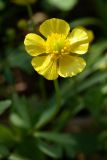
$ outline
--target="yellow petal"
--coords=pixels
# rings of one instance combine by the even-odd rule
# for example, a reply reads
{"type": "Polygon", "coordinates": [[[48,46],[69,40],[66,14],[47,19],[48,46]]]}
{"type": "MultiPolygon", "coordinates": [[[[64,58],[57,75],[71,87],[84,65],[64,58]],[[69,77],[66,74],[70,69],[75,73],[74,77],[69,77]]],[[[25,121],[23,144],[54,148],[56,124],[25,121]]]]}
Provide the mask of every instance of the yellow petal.
{"type": "Polygon", "coordinates": [[[47,79],[49,80],[53,80],[58,78],[58,75],[57,62],[56,60],[52,60],[51,57],[51,55],[47,55],[49,56],[38,56],[34,58],[33,57],[31,64],[32,62],[32,65],[37,72],[42,75],[47,79]]]}
{"type": "Polygon", "coordinates": [[[82,26],[80,27],[87,32],[89,43],[91,43],[92,42],[94,38],[94,34],[92,30],[89,30],[82,26]]]}
{"type": "Polygon", "coordinates": [[[82,72],[83,68],[84,69],[86,65],[86,63],[83,58],[77,56],[65,55],[59,59],[59,65],[58,74],[62,77],[71,77],[81,72],[82,72]]]}
{"type": "Polygon", "coordinates": [[[72,53],[83,54],[87,52],[89,44],[89,41],[87,31],[82,27],[75,27],[77,28],[73,29],[68,38],[70,42],[71,47],[71,51],[72,53]]]}
{"type": "Polygon", "coordinates": [[[42,34],[46,37],[47,37],[53,33],[63,34],[67,36],[70,30],[70,28],[69,24],[65,21],[61,19],[53,18],[48,20],[47,20],[41,24],[39,29],[41,34],[42,34]]]}
{"type": "Polygon", "coordinates": [[[89,30],[87,30],[88,37],[90,44],[93,40],[94,38],[94,35],[93,31],[89,30]]]}
{"type": "Polygon", "coordinates": [[[26,36],[24,42],[26,51],[32,56],[36,56],[41,54],[45,52],[46,48],[45,50],[45,41],[39,36],[35,34],[31,33],[30,34],[26,34],[28,35],[26,36]]]}

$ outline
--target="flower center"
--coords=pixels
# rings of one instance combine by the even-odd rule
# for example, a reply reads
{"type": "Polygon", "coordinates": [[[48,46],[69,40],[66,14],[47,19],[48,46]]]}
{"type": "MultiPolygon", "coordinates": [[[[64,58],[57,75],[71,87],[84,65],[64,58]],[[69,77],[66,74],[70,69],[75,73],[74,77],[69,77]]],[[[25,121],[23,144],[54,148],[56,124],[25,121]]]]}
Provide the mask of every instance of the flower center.
{"type": "Polygon", "coordinates": [[[61,34],[54,33],[52,34],[47,38],[46,45],[46,53],[52,54],[55,58],[59,58],[62,54],[66,54],[69,53],[70,49],[70,43],[68,39],[66,39],[66,36],[61,34]]]}

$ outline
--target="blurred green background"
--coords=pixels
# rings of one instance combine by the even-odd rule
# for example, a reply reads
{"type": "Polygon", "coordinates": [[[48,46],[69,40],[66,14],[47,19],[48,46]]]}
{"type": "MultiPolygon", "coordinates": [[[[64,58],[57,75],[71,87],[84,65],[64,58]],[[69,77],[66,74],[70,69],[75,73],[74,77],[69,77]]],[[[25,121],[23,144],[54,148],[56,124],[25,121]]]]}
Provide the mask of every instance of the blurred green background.
{"type": "Polygon", "coordinates": [[[0,160],[53,160],[57,159],[60,160],[107,160],[107,0],[36,0],[33,4],[21,5],[8,0],[0,0],[0,160]],[[54,18],[54,17],[66,20],[70,24],[71,29],[77,26],[82,26],[93,31],[94,35],[94,39],[90,46],[88,53],[84,57],[87,63],[86,69],[80,74],[75,77],[66,79],[60,78],[58,80],[60,85],[61,99],[61,110],[56,115],[56,100],[54,87],[52,81],[49,81],[38,75],[33,69],[31,65],[31,57],[26,53],[23,42],[26,34],[32,31],[32,20],[35,27],[35,32],[39,34],[38,29],[39,25],[45,20],[49,18],[54,18]]]}

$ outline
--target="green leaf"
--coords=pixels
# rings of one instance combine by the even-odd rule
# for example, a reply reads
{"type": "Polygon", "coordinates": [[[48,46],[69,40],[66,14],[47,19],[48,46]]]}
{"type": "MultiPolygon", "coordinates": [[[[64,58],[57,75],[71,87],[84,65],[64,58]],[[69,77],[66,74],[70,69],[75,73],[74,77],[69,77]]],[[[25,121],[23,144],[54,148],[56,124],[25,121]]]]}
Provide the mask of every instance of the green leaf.
{"type": "Polygon", "coordinates": [[[104,82],[107,78],[107,72],[101,72],[103,73],[100,72],[96,74],[84,81],[82,79],[83,82],[80,81],[77,85],[76,88],[77,89],[72,91],[74,92],[70,92],[72,88],[72,86],[70,86],[70,82],[68,86],[70,87],[68,88],[67,89],[63,96],[65,97],[64,105],[68,99],[69,100],[72,96],[78,94],[76,93],[80,93],[93,86],[96,84],[98,84],[104,82]]]}
{"type": "Polygon", "coordinates": [[[23,119],[19,116],[17,114],[13,113],[12,115],[11,113],[10,119],[13,124],[19,127],[26,128],[28,128],[28,124],[27,126],[23,119]]]}
{"type": "Polygon", "coordinates": [[[50,107],[45,111],[43,112],[41,116],[40,116],[38,121],[36,125],[35,126],[36,129],[38,129],[45,125],[46,124],[52,119],[56,112],[57,108],[57,106],[55,105],[50,107]]]}
{"type": "Polygon", "coordinates": [[[99,59],[102,54],[107,48],[107,40],[103,40],[101,41],[100,41],[92,45],[89,51],[90,55],[89,53],[87,58],[88,64],[88,66],[91,66],[95,64],[95,62],[96,64],[98,60],[99,62],[99,59]]]}
{"type": "Polygon", "coordinates": [[[43,153],[47,154],[52,157],[53,156],[54,158],[61,157],[62,155],[62,149],[63,149],[69,154],[68,152],[71,152],[69,157],[73,157],[75,154],[75,150],[76,142],[74,138],[73,136],[72,138],[72,136],[68,134],[64,134],[53,132],[37,132],[33,135],[38,139],[44,140],[43,143],[39,146],[42,152],[45,152],[43,153]],[[46,144],[49,142],[50,145],[46,144]],[[46,143],[44,143],[45,140],[46,143]],[[69,147],[69,151],[68,149],[69,147]]]}
{"type": "Polygon", "coordinates": [[[92,154],[97,152],[98,150],[98,146],[99,148],[98,143],[98,137],[97,133],[90,133],[86,132],[88,133],[80,133],[74,134],[72,135],[76,142],[77,142],[75,146],[74,145],[74,150],[78,153],[85,153],[87,155],[92,155],[92,154]]]}
{"type": "Polygon", "coordinates": [[[38,143],[37,139],[34,138],[34,137],[27,135],[29,136],[25,135],[27,136],[23,136],[22,140],[21,138],[21,143],[16,144],[15,149],[16,156],[17,155],[21,155],[19,156],[29,160],[37,160],[35,159],[40,160],[45,160],[45,156],[44,155],[39,149],[37,145],[38,143]]]}
{"type": "Polygon", "coordinates": [[[96,75],[95,75],[90,78],[85,82],[80,85],[82,86],[78,86],[77,91],[73,93],[75,95],[77,93],[87,89],[87,88],[91,87],[96,84],[104,82],[107,78],[107,72],[100,73],[100,72],[96,75]]]}
{"type": "Polygon", "coordinates": [[[99,142],[99,147],[103,150],[107,152],[107,130],[103,130],[105,131],[101,132],[98,138],[99,142]]]}
{"type": "Polygon", "coordinates": [[[82,18],[74,20],[71,22],[71,27],[82,26],[95,25],[100,26],[101,24],[101,23],[98,19],[90,17],[84,17],[86,18],[82,18]]]}
{"type": "Polygon", "coordinates": [[[62,150],[61,146],[55,145],[51,144],[53,145],[50,145],[43,141],[39,140],[38,143],[38,147],[42,152],[51,157],[56,158],[61,158],[62,156],[62,150]]]}
{"type": "MultiPolygon", "coordinates": [[[[63,129],[65,127],[69,120],[70,120],[82,110],[84,106],[83,107],[82,103],[79,103],[79,105],[75,104],[75,101],[74,103],[73,101],[74,104],[72,104],[72,110],[68,108],[64,109],[65,110],[61,113],[60,114],[58,118],[57,116],[57,125],[54,126],[54,131],[59,131],[63,129]]],[[[77,98],[76,101],[77,103],[77,98]]]]}
{"type": "Polygon", "coordinates": [[[53,132],[35,132],[34,135],[36,138],[42,138],[46,140],[54,142],[60,144],[65,145],[72,144],[70,145],[75,145],[75,141],[73,140],[72,136],[68,134],[64,134],[53,132]]]}
{"type": "Polygon", "coordinates": [[[98,69],[106,69],[107,67],[107,54],[105,53],[106,54],[102,56],[104,57],[100,56],[102,57],[98,59],[100,60],[96,60],[98,61],[93,65],[93,69],[97,70],[98,69]]]}
{"type": "MultiPolygon", "coordinates": [[[[96,9],[97,9],[100,16],[100,18],[105,25],[106,28],[107,20],[107,4],[105,0],[97,0],[95,1],[96,9]]],[[[103,27],[103,29],[104,29],[104,28],[103,27]]]]}
{"type": "Polygon", "coordinates": [[[17,125],[21,127],[23,126],[23,127],[27,129],[31,127],[30,114],[29,116],[28,107],[27,101],[25,97],[20,97],[16,94],[14,94],[13,97],[13,102],[12,109],[13,107],[13,112],[10,118],[12,123],[17,125]]]}
{"type": "Polygon", "coordinates": [[[105,115],[101,115],[99,119],[99,122],[101,126],[106,128],[107,124],[107,116],[105,115]]]}
{"type": "Polygon", "coordinates": [[[54,6],[62,10],[67,11],[73,9],[74,7],[78,2],[78,0],[65,0],[67,1],[63,0],[47,0],[47,2],[53,6],[54,6]]]}
{"type": "Polygon", "coordinates": [[[4,101],[0,101],[0,115],[4,113],[6,109],[10,107],[11,103],[12,103],[11,100],[2,100],[4,101]]]}
{"type": "Polygon", "coordinates": [[[28,159],[23,157],[14,153],[15,154],[12,154],[9,158],[9,160],[30,160],[28,159]]]}
{"type": "Polygon", "coordinates": [[[0,144],[0,159],[5,157],[9,155],[9,151],[7,147],[4,145],[0,144]]]}
{"type": "MultiPolygon", "coordinates": [[[[11,85],[13,85],[15,83],[15,79],[13,77],[12,70],[8,67],[10,66],[6,66],[5,68],[4,66],[4,76],[6,80],[6,82],[10,84],[11,85]]],[[[5,62],[4,61],[4,63],[5,63],[5,62]]]]}
{"type": "Polygon", "coordinates": [[[98,116],[101,112],[103,109],[102,105],[103,107],[103,96],[101,92],[101,86],[99,86],[95,87],[89,88],[91,89],[87,91],[84,96],[84,100],[86,108],[88,108],[88,109],[94,117],[98,116]],[[94,98],[94,102],[93,100],[94,98]]]}
{"type": "Polygon", "coordinates": [[[10,129],[10,128],[3,126],[5,125],[0,125],[0,143],[7,144],[7,145],[11,145],[12,144],[14,140],[14,136],[11,130],[10,129]]]}
{"type": "Polygon", "coordinates": [[[0,11],[4,10],[6,6],[4,1],[2,0],[0,0],[0,11]]]}
{"type": "Polygon", "coordinates": [[[31,58],[27,53],[26,55],[25,49],[20,47],[21,48],[18,48],[15,50],[8,51],[12,54],[8,54],[7,52],[7,60],[9,64],[10,67],[18,67],[24,71],[25,71],[30,74],[31,72],[32,74],[32,67],[30,63],[31,58]]]}
{"type": "Polygon", "coordinates": [[[70,158],[75,158],[76,156],[76,152],[75,147],[73,147],[70,145],[66,145],[65,148],[65,152],[68,158],[69,156],[70,160],[75,160],[70,158]]]}

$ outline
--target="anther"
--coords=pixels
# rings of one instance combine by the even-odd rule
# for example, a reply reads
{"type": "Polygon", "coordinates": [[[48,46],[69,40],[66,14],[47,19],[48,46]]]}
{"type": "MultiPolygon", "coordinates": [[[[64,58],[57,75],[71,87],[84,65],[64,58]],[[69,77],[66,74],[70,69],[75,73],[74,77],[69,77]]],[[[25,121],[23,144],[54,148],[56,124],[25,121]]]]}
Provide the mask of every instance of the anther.
{"type": "Polygon", "coordinates": [[[56,52],[57,51],[53,50],[53,54],[56,54],[56,52]]]}
{"type": "Polygon", "coordinates": [[[64,53],[64,49],[61,49],[61,53],[64,53]]]}
{"type": "Polygon", "coordinates": [[[65,50],[68,48],[65,46],[64,49],[65,50]]]}
{"type": "Polygon", "coordinates": [[[55,51],[56,54],[58,54],[58,51],[55,51]]]}

